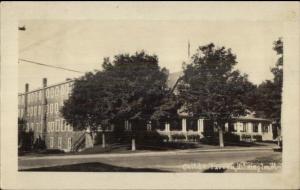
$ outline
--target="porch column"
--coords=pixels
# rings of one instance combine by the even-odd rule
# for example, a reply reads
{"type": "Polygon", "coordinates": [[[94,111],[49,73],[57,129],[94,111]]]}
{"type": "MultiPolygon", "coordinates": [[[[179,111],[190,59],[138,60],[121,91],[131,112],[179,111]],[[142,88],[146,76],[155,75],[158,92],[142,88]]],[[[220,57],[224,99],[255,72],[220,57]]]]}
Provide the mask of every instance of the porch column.
{"type": "Polygon", "coordinates": [[[225,124],[225,132],[228,132],[229,130],[229,125],[227,121],[225,124]]]}
{"type": "Polygon", "coordinates": [[[253,126],[251,122],[249,122],[248,125],[248,132],[251,133],[253,132],[253,126]]]}
{"type": "Polygon", "coordinates": [[[165,131],[168,132],[170,131],[170,124],[169,123],[165,123],[165,131]]]}
{"type": "Polygon", "coordinates": [[[272,128],[272,124],[270,122],[269,127],[269,131],[268,129],[269,133],[273,134],[272,128]]]}
{"type": "Polygon", "coordinates": [[[184,117],[182,120],[182,132],[186,132],[187,131],[186,124],[186,119],[184,117]]]}
{"type": "Polygon", "coordinates": [[[203,131],[204,133],[204,119],[200,118],[202,119],[198,119],[197,125],[198,133],[202,134],[203,131]]]}
{"type": "Polygon", "coordinates": [[[258,125],[258,133],[261,134],[262,134],[262,124],[260,122],[258,125]]]}
{"type": "Polygon", "coordinates": [[[234,124],[233,128],[234,127],[233,131],[234,129],[234,132],[239,132],[239,127],[237,122],[234,122],[233,126],[234,124]]]}

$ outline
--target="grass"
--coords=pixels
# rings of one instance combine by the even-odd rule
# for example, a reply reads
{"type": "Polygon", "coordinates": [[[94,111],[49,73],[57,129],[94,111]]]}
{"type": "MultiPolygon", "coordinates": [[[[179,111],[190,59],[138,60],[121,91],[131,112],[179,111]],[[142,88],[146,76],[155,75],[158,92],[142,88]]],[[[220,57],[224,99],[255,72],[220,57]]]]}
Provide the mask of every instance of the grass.
{"type": "MultiPolygon", "coordinates": [[[[92,148],[87,148],[80,152],[68,152],[64,153],[63,151],[59,150],[46,150],[31,152],[19,152],[19,156],[44,156],[53,155],[57,156],[70,155],[98,154],[126,153],[148,152],[149,151],[167,151],[174,150],[197,149],[219,149],[219,142],[202,142],[198,143],[192,142],[172,142],[150,143],[142,143],[136,142],[136,151],[132,152],[130,143],[123,143],[107,144],[105,148],[102,147],[102,145],[96,145],[92,148]]],[[[243,142],[233,143],[225,142],[225,147],[229,148],[248,147],[257,147],[266,146],[266,144],[257,143],[253,142],[243,142]]]]}

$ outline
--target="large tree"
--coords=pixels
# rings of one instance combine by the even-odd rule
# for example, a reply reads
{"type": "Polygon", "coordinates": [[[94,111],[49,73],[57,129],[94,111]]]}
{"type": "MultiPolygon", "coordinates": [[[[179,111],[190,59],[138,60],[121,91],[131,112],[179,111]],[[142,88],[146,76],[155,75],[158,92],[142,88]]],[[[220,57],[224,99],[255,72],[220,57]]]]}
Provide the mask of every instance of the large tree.
{"type": "Polygon", "coordinates": [[[168,76],[168,72],[165,68],[161,68],[158,64],[158,59],[156,55],[149,55],[142,51],[137,52],[133,55],[125,54],[116,55],[113,61],[110,61],[109,58],[105,58],[102,66],[104,70],[93,73],[88,73],[84,76],[75,80],[73,92],[70,97],[65,103],[62,113],[68,123],[72,124],[76,129],[85,129],[88,127],[92,130],[96,130],[99,126],[103,127],[123,121],[128,119],[132,124],[132,149],[135,150],[135,133],[141,125],[137,124],[150,120],[152,115],[157,109],[165,97],[169,90],[166,84],[168,76]]]}
{"type": "MultiPolygon", "coordinates": [[[[281,124],[281,113],[282,97],[283,75],[283,42],[281,38],[280,38],[274,42],[273,47],[273,48],[278,56],[278,59],[275,65],[271,70],[273,74],[273,79],[271,80],[267,80],[263,82],[258,86],[257,93],[257,102],[255,105],[255,109],[257,113],[258,116],[266,117],[274,120],[278,128],[279,131],[281,127],[280,122],[281,124]]],[[[280,135],[280,131],[279,134],[277,135],[280,135]]]]}
{"type": "Polygon", "coordinates": [[[242,75],[239,71],[234,69],[237,62],[236,57],[231,51],[231,49],[227,49],[224,47],[217,47],[212,43],[204,46],[200,46],[197,50],[196,54],[192,56],[190,64],[185,64],[184,73],[181,84],[179,86],[180,97],[185,101],[185,107],[186,111],[197,117],[204,117],[213,121],[215,127],[217,127],[219,132],[219,141],[220,147],[224,147],[223,136],[224,126],[232,117],[236,117],[247,114],[248,106],[251,99],[250,92],[254,90],[255,86],[249,82],[246,75],[242,75]]]}

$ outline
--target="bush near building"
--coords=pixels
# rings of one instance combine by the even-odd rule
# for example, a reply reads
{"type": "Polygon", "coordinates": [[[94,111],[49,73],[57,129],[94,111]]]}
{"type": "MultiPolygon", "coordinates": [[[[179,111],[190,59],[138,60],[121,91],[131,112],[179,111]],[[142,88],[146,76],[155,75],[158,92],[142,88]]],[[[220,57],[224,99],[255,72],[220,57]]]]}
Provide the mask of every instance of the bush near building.
{"type": "Polygon", "coordinates": [[[173,134],[172,136],[171,134],[172,140],[185,140],[186,138],[186,136],[182,134],[173,134]]]}
{"type": "Polygon", "coordinates": [[[190,134],[192,135],[188,135],[187,137],[189,141],[195,141],[193,142],[198,141],[200,140],[200,135],[196,134],[190,134]]]}
{"type": "Polygon", "coordinates": [[[262,142],[262,135],[253,135],[252,137],[255,141],[260,142],[262,142]]]}
{"type": "Polygon", "coordinates": [[[242,134],[241,136],[241,140],[246,141],[252,141],[252,139],[251,135],[247,134],[242,134]]]}
{"type": "Polygon", "coordinates": [[[168,135],[161,134],[161,137],[163,140],[165,142],[170,140],[168,135]]]}
{"type": "Polygon", "coordinates": [[[224,141],[227,142],[240,142],[240,136],[239,135],[227,132],[225,133],[224,134],[224,141]]]}
{"type": "Polygon", "coordinates": [[[155,143],[161,143],[169,140],[169,137],[166,135],[160,134],[156,131],[137,131],[134,133],[131,131],[125,131],[121,133],[120,133],[116,136],[114,138],[117,142],[124,143],[130,143],[133,136],[134,135],[137,142],[140,143],[144,144],[155,143]]]}

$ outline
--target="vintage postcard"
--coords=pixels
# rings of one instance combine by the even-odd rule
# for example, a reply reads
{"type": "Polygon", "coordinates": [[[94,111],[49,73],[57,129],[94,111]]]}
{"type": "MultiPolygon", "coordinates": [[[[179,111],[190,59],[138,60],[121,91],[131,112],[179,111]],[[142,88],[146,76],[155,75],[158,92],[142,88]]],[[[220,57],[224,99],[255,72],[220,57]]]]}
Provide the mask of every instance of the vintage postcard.
{"type": "Polygon", "coordinates": [[[299,49],[299,7],[299,2],[104,2],[46,2],[4,2],[1,6],[1,188],[6,189],[207,189],[299,189],[299,49]]]}

